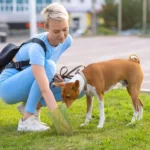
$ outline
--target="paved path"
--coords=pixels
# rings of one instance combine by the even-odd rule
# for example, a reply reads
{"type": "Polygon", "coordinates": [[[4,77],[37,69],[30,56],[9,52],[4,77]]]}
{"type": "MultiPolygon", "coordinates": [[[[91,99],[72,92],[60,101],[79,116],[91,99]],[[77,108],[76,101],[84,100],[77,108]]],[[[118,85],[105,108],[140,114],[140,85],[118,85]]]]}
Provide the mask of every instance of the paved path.
{"type": "MultiPolygon", "coordinates": [[[[81,38],[83,37],[78,38],[74,38],[72,47],[67,50],[62,56],[59,60],[57,66],[57,70],[59,70],[62,66],[66,66],[70,69],[74,68],[74,67],[83,64],[81,65],[86,65],[91,63],[94,62],[107,60],[115,58],[128,58],[129,55],[133,53],[137,54],[140,58],[141,62],[141,65],[143,69],[144,75],[144,80],[142,86],[142,90],[150,91],[150,45],[149,47],[150,42],[150,38],[135,37],[111,36],[104,36],[106,37],[101,36],[99,37],[89,37],[81,38]]],[[[25,38],[10,38],[9,37],[8,42],[15,42],[19,44],[20,43],[26,39],[27,39],[27,37],[25,38]]],[[[3,48],[2,47],[7,44],[0,44],[0,48],[3,48]]]]}

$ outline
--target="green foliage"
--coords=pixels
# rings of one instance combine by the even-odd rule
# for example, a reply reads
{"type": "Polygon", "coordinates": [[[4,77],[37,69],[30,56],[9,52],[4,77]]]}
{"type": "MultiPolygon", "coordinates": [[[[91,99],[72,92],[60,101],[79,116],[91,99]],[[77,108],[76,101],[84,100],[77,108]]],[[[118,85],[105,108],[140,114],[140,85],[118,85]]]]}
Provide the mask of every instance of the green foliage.
{"type": "MultiPolygon", "coordinates": [[[[138,29],[142,27],[142,5],[143,1],[141,0],[122,0],[122,26],[123,30],[128,29],[134,28],[138,29]]],[[[105,26],[111,28],[117,28],[118,12],[118,4],[114,1],[116,0],[106,0],[106,2],[102,7],[102,12],[100,12],[100,16],[104,18],[105,22],[105,26]]]]}
{"type": "Polygon", "coordinates": [[[147,9],[148,7],[147,12],[147,29],[150,29],[150,0],[147,0],[147,9]]]}
{"type": "Polygon", "coordinates": [[[97,34],[102,35],[114,35],[116,33],[114,31],[108,28],[104,27],[100,27],[102,26],[98,27],[97,32],[97,34]]]}
{"type": "Polygon", "coordinates": [[[66,136],[58,135],[53,124],[48,115],[48,108],[42,108],[41,113],[41,120],[51,127],[50,131],[38,132],[16,132],[18,122],[21,117],[20,113],[18,112],[16,108],[19,104],[15,105],[8,105],[0,101],[0,150],[149,150],[150,148],[150,94],[141,93],[140,98],[144,106],[144,110],[143,119],[140,121],[128,126],[126,126],[131,120],[133,113],[132,104],[129,96],[125,90],[113,90],[110,92],[106,93],[104,97],[105,101],[105,112],[106,120],[103,129],[97,129],[99,119],[98,102],[94,97],[93,112],[92,119],[88,125],[84,127],[80,127],[80,124],[84,122],[86,110],[86,105],[85,96],[81,99],[75,101],[73,105],[68,109],[69,119],[71,124],[73,128],[73,136],[66,136]]]}
{"type": "Polygon", "coordinates": [[[143,1],[141,0],[122,0],[122,17],[123,25],[123,29],[138,28],[138,29],[142,27],[142,10],[143,6],[142,8],[143,1]]]}
{"type": "Polygon", "coordinates": [[[117,4],[115,4],[115,0],[106,0],[106,2],[103,6],[102,4],[102,11],[101,11],[99,16],[103,17],[105,21],[105,27],[108,28],[112,28],[110,29],[118,27],[117,26],[117,4]]]}

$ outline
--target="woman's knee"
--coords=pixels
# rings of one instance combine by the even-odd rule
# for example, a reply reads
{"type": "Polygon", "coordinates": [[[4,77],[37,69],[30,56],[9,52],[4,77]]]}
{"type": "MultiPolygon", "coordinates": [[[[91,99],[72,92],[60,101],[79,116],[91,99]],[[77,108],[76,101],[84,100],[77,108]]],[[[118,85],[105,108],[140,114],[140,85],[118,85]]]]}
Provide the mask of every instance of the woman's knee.
{"type": "Polygon", "coordinates": [[[56,65],[54,61],[50,60],[46,60],[45,63],[44,67],[46,71],[47,76],[49,80],[50,82],[56,73],[56,65]]]}

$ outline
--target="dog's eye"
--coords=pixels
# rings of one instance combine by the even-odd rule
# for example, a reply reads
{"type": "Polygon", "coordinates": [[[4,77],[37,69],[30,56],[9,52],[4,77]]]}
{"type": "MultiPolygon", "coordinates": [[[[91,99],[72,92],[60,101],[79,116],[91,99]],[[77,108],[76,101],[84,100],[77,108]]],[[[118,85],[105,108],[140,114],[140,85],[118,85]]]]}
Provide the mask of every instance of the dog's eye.
{"type": "Polygon", "coordinates": [[[75,90],[74,86],[73,88],[72,86],[72,90],[75,90]]]}

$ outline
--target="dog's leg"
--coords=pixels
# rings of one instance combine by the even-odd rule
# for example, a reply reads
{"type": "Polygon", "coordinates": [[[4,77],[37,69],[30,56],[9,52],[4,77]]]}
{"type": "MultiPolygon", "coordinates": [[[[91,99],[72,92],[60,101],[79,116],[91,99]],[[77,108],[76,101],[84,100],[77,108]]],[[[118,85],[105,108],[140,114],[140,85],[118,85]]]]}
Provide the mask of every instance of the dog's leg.
{"type": "Polygon", "coordinates": [[[131,123],[134,123],[137,119],[139,112],[134,109],[133,117],[132,118],[131,123]]]}
{"type": "Polygon", "coordinates": [[[143,105],[139,98],[138,97],[140,90],[140,88],[137,89],[137,87],[133,87],[129,86],[131,87],[127,87],[127,90],[129,94],[131,97],[134,109],[133,117],[132,118],[131,123],[133,123],[137,120],[138,120],[142,119],[143,111],[143,105]]]}
{"type": "Polygon", "coordinates": [[[85,123],[84,123],[79,126],[84,126],[88,124],[91,119],[92,112],[93,98],[92,96],[87,96],[86,94],[87,108],[87,112],[86,116],[85,123]]]}
{"type": "Polygon", "coordinates": [[[143,105],[140,99],[138,99],[139,101],[139,111],[138,120],[141,120],[143,116],[143,105]]]}
{"type": "Polygon", "coordinates": [[[98,99],[98,103],[99,111],[100,115],[99,113],[100,117],[99,123],[97,127],[98,128],[103,128],[104,123],[105,119],[104,106],[104,101],[102,97],[103,97],[102,95],[100,99],[100,96],[96,95],[97,99],[98,99]]]}

